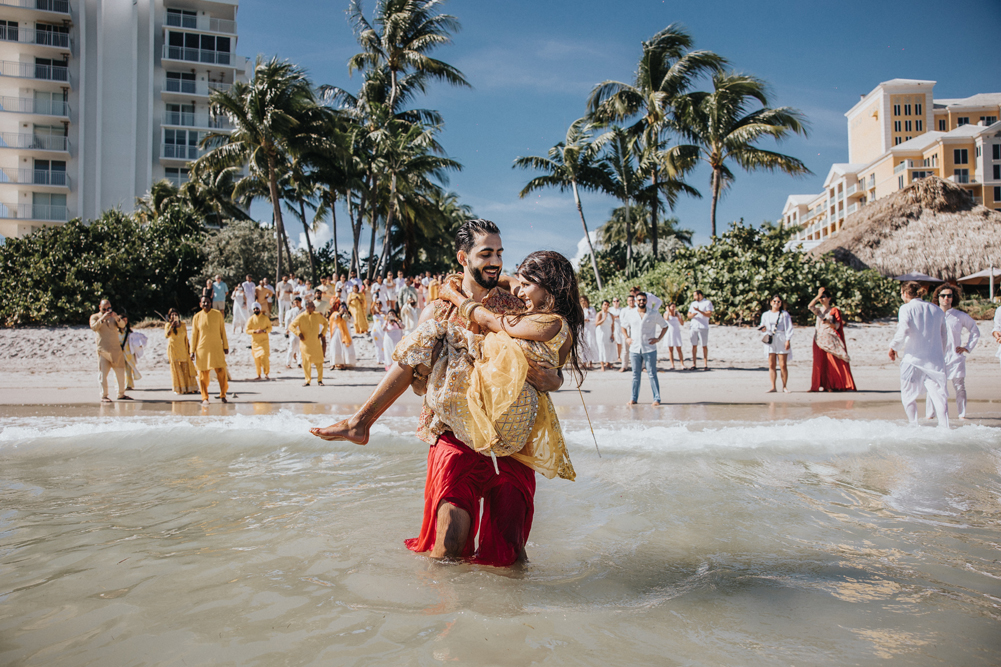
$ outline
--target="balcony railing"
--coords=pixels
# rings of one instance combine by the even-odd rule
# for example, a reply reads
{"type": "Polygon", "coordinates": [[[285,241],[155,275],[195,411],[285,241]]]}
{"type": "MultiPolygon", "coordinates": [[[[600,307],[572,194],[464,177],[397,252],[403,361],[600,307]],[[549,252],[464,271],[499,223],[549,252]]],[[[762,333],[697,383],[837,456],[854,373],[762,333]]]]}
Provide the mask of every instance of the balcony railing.
{"type": "Polygon", "coordinates": [[[916,168],[916,160],[904,160],[894,168],[894,174],[898,174],[906,169],[916,168]]]}
{"type": "Polygon", "coordinates": [[[4,204],[0,203],[0,218],[9,219],[30,219],[52,221],[68,221],[68,210],[66,205],[54,205],[32,204],[28,203],[13,205],[4,204]]]}
{"type": "Polygon", "coordinates": [[[167,125],[188,126],[195,126],[195,114],[187,112],[171,112],[169,111],[165,113],[163,123],[167,125]]]}
{"type": "Polygon", "coordinates": [[[181,15],[167,12],[165,22],[166,26],[185,28],[203,31],[230,34],[236,34],[236,21],[200,16],[181,15]]]}
{"type": "Polygon", "coordinates": [[[197,81],[169,78],[167,78],[164,91],[168,92],[208,97],[213,91],[224,91],[229,89],[233,85],[228,83],[197,81]]]}
{"type": "Polygon", "coordinates": [[[69,14],[69,4],[68,0],[0,0],[0,6],[4,6],[38,10],[65,14],[69,14]]]}
{"type": "Polygon", "coordinates": [[[859,209],[859,205],[857,203],[853,203],[847,207],[846,214],[850,215],[859,209]]]}
{"type": "Polygon", "coordinates": [[[68,102],[58,100],[16,97],[10,96],[0,96],[0,111],[7,112],[33,114],[53,116],[68,117],[70,113],[70,108],[68,102]]]}
{"type": "Polygon", "coordinates": [[[69,152],[69,142],[67,137],[63,136],[38,135],[27,133],[1,132],[0,137],[0,148],[7,148],[54,151],[69,152]]]}
{"type": "Polygon", "coordinates": [[[24,184],[54,186],[65,187],[69,187],[69,179],[65,171],[57,171],[38,169],[23,168],[19,169],[6,169],[0,170],[0,183],[24,184]]]}
{"type": "Polygon", "coordinates": [[[0,76],[31,79],[47,80],[65,82],[69,82],[69,72],[67,66],[51,65],[9,61],[0,61],[0,76]]]}
{"type": "Polygon", "coordinates": [[[850,197],[851,196],[855,194],[858,190],[859,189],[857,184],[856,184],[849,186],[846,192],[846,195],[850,197]]]}
{"type": "Polygon", "coordinates": [[[223,130],[228,130],[233,128],[226,119],[215,119],[207,114],[198,114],[187,112],[177,112],[169,111],[165,113],[162,124],[167,125],[187,127],[196,127],[223,130]]]}
{"type": "Polygon", "coordinates": [[[38,29],[26,28],[15,25],[0,25],[0,41],[15,42],[48,46],[65,49],[70,49],[70,38],[67,33],[38,29]]]}
{"type": "Polygon", "coordinates": [[[238,66],[242,58],[232,53],[227,52],[201,49],[167,45],[163,46],[163,58],[173,60],[230,66],[238,66]]]}
{"type": "Polygon", "coordinates": [[[974,184],[978,183],[978,182],[975,176],[965,175],[959,175],[955,174],[950,176],[946,179],[958,184],[974,184]]]}
{"type": "Polygon", "coordinates": [[[166,159],[189,160],[196,160],[203,152],[198,146],[194,146],[175,144],[166,144],[162,144],[161,157],[166,159]]]}

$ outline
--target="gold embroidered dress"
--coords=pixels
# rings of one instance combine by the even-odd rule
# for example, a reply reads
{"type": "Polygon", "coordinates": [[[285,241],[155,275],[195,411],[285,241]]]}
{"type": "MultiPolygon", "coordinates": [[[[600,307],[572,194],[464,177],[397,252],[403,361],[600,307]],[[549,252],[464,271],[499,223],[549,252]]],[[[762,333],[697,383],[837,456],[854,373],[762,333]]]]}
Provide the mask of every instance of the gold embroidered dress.
{"type": "MultiPolygon", "coordinates": [[[[456,322],[429,319],[399,343],[393,355],[395,361],[414,367],[420,365],[431,366],[433,350],[438,341],[443,341],[442,350],[428,377],[425,406],[464,443],[483,455],[510,456],[549,478],[557,476],[573,481],[575,475],[549,393],[541,394],[526,381],[528,360],[559,366],[559,351],[569,334],[568,324],[562,318],[559,332],[548,341],[516,340],[503,332],[481,335],[472,333],[456,322]]],[[[551,318],[556,316],[526,315],[530,317],[551,318]]]]}

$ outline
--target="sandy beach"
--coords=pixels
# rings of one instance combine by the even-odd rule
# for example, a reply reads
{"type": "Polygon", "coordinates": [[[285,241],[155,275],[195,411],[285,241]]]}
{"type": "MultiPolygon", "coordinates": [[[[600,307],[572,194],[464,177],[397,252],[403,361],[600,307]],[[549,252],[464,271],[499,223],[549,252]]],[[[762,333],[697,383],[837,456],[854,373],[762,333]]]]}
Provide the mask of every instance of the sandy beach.
{"type": "MultiPolygon", "coordinates": [[[[710,336],[710,371],[672,371],[662,348],[659,374],[664,410],[692,405],[728,405],[809,406],[812,414],[834,410],[875,410],[889,418],[900,419],[898,367],[885,354],[896,323],[849,324],[846,333],[853,373],[860,391],[852,394],[809,394],[813,327],[797,327],[793,339],[789,394],[768,393],[767,369],[758,332],[751,328],[712,326],[710,336]]],[[[97,405],[100,397],[93,333],[86,326],[53,328],[31,328],[0,331],[0,406],[97,405]]],[[[255,382],[248,335],[231,336],[230,364],[232,404],[296,404],[311,412],[325,412],[324,406],[338,406],[337,413],[361,403],[377,384],[385,371],[375,363],[374,348],[366,337],[355,337],[359,363],[355,369],[342,371],[325,370],[325,387],[303,387],[301,369],[284,367],[287,340],[281,334],[272,333],[272,381],[255,382]]],[[[990,321],[980,322],[981,342],[968,359],[969,417],[982,423],[1001,424],[1001,385],[990,321]]],[[[160,329],[143,329],[150,340],[139,366],[142,376],[131,395],[137,403],[168,404],[182,409],[200,403],[199,395],[178,396],[172,393],[164,338],[160,329]]],[[[594,410],[624,405],[629,397],[631,373],[590,371],[578,393],[570,381],[552,396],[556,405],[566,409],[581,408],[581,397],[594,410]]],[[[652,399],[647,378],[643,375],[638,411],[648,408],[652,399]]],[[[397,406],[408,413],[421,403],[420,397],[407,393],[397,406]]],[[[756,411],[741,410],[748,419],[756,411]]]]}

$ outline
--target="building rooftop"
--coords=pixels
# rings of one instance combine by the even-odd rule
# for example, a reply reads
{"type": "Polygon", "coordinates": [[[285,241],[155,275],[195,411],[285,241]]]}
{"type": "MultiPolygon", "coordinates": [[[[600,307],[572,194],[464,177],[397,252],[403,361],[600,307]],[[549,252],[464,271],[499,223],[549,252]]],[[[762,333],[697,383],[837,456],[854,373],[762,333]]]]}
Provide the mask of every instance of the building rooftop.
{"type": "Polygon", "coordinates": [[[1001,93],[982,93],[966,98],[937,99],[933,101],[936,109],[952,107],[960,108],[971,107],[997,106],[1001,105],[1001,93]]]}
{"type": "Polygon", "coordinates": [[[913,79],[896,78],[878,84],[881,86],[890,86],[894,87],[903,86],[928,85],[934,85],[937,81],[927,80],[919,80],[913,79]]]}

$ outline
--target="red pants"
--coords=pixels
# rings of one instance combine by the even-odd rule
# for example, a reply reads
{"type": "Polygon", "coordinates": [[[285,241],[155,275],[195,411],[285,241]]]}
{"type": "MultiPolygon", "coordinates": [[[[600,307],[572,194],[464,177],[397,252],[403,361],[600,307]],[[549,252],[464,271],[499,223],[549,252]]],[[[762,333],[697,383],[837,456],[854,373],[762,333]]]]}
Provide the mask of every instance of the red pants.
{"type": "Polygon", "coordinates": [[[460,555],[475,563],[504,567],[512,565],[526,544],[534,515],[535,474],[532,469],[508,457],[497,458],[500,475],[495,472],[491,458],[477,453],[457,440],[453,433],[445,432],[429,450],[423,520],[420,536],[405,541],[407,548],[416,552],[429,551],[435,543],[438,508],[442,502],[450,503],[467,512],[471,519],[469,535],[460,555]],[[474,539],[479,531],[479,548],[474,550],[474,539]],[[481,497],[484,501],[482,521],[479,504],[481,497]]]}

